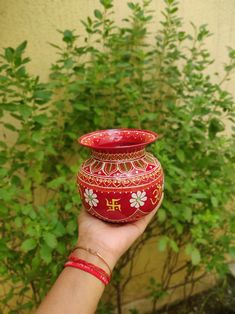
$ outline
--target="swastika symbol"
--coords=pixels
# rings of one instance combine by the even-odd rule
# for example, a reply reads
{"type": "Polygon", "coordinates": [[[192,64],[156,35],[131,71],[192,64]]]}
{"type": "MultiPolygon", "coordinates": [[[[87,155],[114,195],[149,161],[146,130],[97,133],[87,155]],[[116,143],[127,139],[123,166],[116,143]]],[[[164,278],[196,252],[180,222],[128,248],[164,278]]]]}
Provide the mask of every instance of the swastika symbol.
{"type": "Polygon", "coordinates": [[[110,200],[106,199],[106,204],[108,208],[107,211],[121,211],[121,205],[119,203],[120,199],[113,199],[109,201],[110,200]]]}

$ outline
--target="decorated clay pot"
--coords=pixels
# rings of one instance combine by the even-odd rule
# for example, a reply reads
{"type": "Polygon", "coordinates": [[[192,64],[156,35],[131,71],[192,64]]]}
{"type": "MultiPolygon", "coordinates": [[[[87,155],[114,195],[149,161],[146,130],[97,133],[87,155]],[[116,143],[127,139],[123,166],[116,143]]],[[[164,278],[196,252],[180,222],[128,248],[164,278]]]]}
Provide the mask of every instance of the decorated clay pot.
{"type": "Polygon", "coordinates": [[[112,129],[92,132],[79,138],[79,143],[84,146],[89,147],[92,151],[91,157],[82,164],[77,176],[77,181],[83,205],[89,213],[104,221],[119,223],[123,223],[135,221],[148,214],[155,208],[160,206],[163,196],[163,186],[164,182],[163,171],[160,162],[150,153],[145,151],[145,147],[156,140],[158,135],[151,131],[131,129],[112,129]]]}

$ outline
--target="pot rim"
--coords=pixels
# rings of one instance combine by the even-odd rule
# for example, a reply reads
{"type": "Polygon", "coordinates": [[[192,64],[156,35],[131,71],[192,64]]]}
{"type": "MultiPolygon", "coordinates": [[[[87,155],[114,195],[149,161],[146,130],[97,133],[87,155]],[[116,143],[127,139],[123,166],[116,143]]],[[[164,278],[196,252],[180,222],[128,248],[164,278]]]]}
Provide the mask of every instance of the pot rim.
{"type": "MultiPolygon", "coordinates": [[[[152,131],[132,128],[118,128],[114,129],[107,129],[94,131],[90,133],[85,134],[78,138],[78,143],[83,146],[87,147],[91,149],[100,150],[110,150],[112,151],[126,149],[140,149],[154,142],[159,138],[158,134],[152,131]],[[106,141],[107,142],[99,145],[100,140],[104,138],[100,135],[104,135],[106,132],[106,140],[110,136],[119,136],[119,138],[116,138],[116,144],[120,143],[122,140],[122,145],[111,145],[104,146],[107,144],[114,143],[110,138],[110,142],[106,141]],[[135,132],[137,136],[143,135],[144,138],[138,140],[138,136],[136,139],[136,143],[129,143],[125,145],[124,133],[125,135],[129,135],[132,133],[132,136],[135,132]],[[120,138],[121,134],[123,136],[120,138]],[[89,142],[89,137],[91,139],[89,142]],[[94,135],[98,135],[97,137],[94,135]]],[[[128,137],[127,139],[126,141],[128,141],[128,137]]]]}

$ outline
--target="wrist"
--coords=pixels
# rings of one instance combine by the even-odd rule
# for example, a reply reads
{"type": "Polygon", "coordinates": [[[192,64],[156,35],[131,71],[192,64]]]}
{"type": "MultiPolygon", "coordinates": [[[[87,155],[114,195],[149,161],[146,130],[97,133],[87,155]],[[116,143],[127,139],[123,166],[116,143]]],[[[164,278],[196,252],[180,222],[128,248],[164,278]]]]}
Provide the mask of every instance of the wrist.
{"type": "Polygon", "coordinates": [[[79,248],[74,251],[73,253],[76,257],[84,259],[89,262],[93,263],[102,268],[109,273],[109,272],[113,270],[117,262],[118,258],[118,257],[109,250],[101,245],[100,243],[98,244],[94,241],[83,241],[79,239],[76,246],[85,248],[86,249],[91,250],[98,253],[102,258],[98,257],[100,256],[95,256],[88,251],[79,249],[79,248]],[[103,259],[104,261],[101,260],[103,259]]]}

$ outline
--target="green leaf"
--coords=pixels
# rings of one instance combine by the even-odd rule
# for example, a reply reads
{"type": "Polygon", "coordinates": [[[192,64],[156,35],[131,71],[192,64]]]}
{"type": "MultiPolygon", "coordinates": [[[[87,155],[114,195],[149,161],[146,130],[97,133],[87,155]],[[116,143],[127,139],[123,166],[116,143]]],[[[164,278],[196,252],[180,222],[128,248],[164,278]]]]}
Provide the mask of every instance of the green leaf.
{"type": "Polygon", "coordinates": [[[184,211],[184,215],[185,221],[186,219],[189,223],[190,222],[192,218],[192,209],[188,207],[189,208],[185,208],[184,211]]]}
{"type": "Polygon", "coordinates": [[[213,118],[210,120],[209,131],[209,135],[211,139],[215,138],[216,134],[225,130],[225,128],[224,123],[217,118],[213,118]]]}
{"type": "Polygon", "coordinates": [[[4,127],[12,131],[17,131],[17,128],[12,124],[8,123],[4,123],[4,127]]]}
{"type": "Polygon", "coordinates": [[[158,244],[158,248],[160,252],[162,252],[166,250],[167,245],[169,241],[169,238],[166,236],[162,236],[159,241],[158,244]]]}
{"type": "Polygon", "coordinates": [[[38,132],[34,132],[32,135],[32,140],[37,143],[39,143],[42,138],[42,136],[41,132],[37,131],[38,132]]]}
{"type": "Polygon", "coordinates": [[[48,121],[48,118],[46,114],[40,114],[40,115],[33,117],[33,120],[37,122],[42,125],[46,125],[48,121]]]}
{"type": "Polygon", "coordinates": [[[51,43],[49,43],[49,45],[59,50],[61,50],[63,49],[59,46],[55,44],[51,43]]]}
{"type": "Polygon", "coordinates": [[[170,10],[169,11],[170,14],[172,14],[178,11],[178,9],[179,8],[175,7],[170,10]]]}
{"type": "Polygon", "coordinates": [[[59,221],[56,226],[55,230],[54,231],[55,235],[57,235],[59,237],[64,236],[62,235],[66,234],[66,230],[63,224],[61,224],[63,223],[59,221]]]}
{"type": "Polygon", "coordinates": [[[14,58],[14,49],[10,47],[9,47],[5,49],[4,48],[5,53],[5,57],[8,62],[13,62],[14,58]]]}
{"type": "Polygon", "coordinates": [[[178,235],[181,235],[182,234],[184,229],[182,224],[178,223],[176,223],[175,226],[176,230],[178,235]]]}
{"type": "Polygon", "coordinates": [[[53,103],[58,110],[63,110],[65,106],[65,103],[62,101],[56,101],[53,103]]]}
{"type": "Polygon", "coordinates": [[[8,159],[6,155],[2,153],[1,155],[0,153],[0,165],[1,165],[5,164],[8,160],[8,159]]]}
{"type": "Polygon", "coordinates": [[[20,217],[16,217],[14,221],[15,225],[17,228],[21,228],[22,226],[22,219],[20,217]]]}
{"type": "Polygon", "coordinates": [[[100,2],[104,7],[104,8],[108,9],[113,7],[113,3],[112,5],[113,0],[100,0],[100,2]]]}
{"type": "Polygon", "coordinates": [[[43,243],[42,247],[41,247],[39,252],[42,259],[42,261],[43,259],[45,263],[48,264],[51,262],[52,258],[52,250],[48,245],[44,244],[43,243]]]}
{"type": "Polygon", "coordinates": [[[67,249],[65,243],[59,242],[57,247],[56,250],[58,252],[62,255],[66,254],[67,253],[67,249]]]}
{"type": "Polygon", "coordinates": [[[128,4],[127,4],[130,9],[133,10],[137,7],[136,6],[133,2],[128,2],[128,4]]]}
{"type": "Polygon", "coordinates": [[[218,200],[215,196],[211,196],[211,202],[214,208],[215,206],[215,208],[218,207],[218,200]]]}
{"type": "Polygon", "coordinates": [[[89,106],[85,105],[87,104],[77,103],[75,103],[73,104],[74,108],[78,109],[80,111],[89,111],[90,110],[89,106]]]}
{"type": "Polygon", "coordinates": [[[64,67],[67,69],[71,69],[73,66],[75,62],[72,58],[70,58],[64,61],[64,67]]]}
{"type": "Polygon", "coordinates": [[[185,253],[191,257],[192,264],[195,266],[199,264],[201,260],[201,255],[199,250],[192,244],[187,244],[185,249],[185,253]]]}
{"type": "Polygon", "coordinates": [[[191,254],[191,258],[193,266],[194,265],[198,265],[200,263],[201,259],[200,251],[196,248],[193,248],[191,254]]]}
{"type": "Polygon", "coordinates": [[[59,187],[66,182],[66,178],[64,176],[60,176],[62,177],[59,177],[49,182],[48,185],[49,188],[57,188],[59,187]]]}
{"type": "Polygon", "coordinates": [[[187,244],[185,248],[185,252],[187,255],[191,255],[192,249],[193,249],[193,245],[189,243],[190,244],[187,244]]]}
{"type": "Polygon", "coordinates": [[[0,239],[0,260],[4,258],[4,256],[7,256],[8,250],[8,248],[6,244],[3,239],[0,239]]]}
{"type": "Polygon", "coordinates": [[[177,244],[174,240],[170,240],[170,242],[169,243],[172,250],[177,253],[178,251],[179,253],[179,248],[177,244]]]}
{"type": "Polygon", "coordinates": [[[160,222],[164,222],[166,218],[166,214],[165,210],[161,209],[158,211],[158,217],[160,222]]]}
{"type": "Polygon", "coordinates": [[[94,9],[94,14],[96,18],[101,20],[103,16],[101,12],[101,11],[96,9],[95,11],[94,9]]]}
{"type": "Polygon", "coordinates": [[[2,109],[8,111],[13,112],[18,110],[18,106],[16,104],[10,103],[2,103],[1,106],[2,109]]]}
{"type": "Polygon", "coordinates": [[[229,56],[231,59],[235,59],[235,49],[229,48],[229,56]]]}
{"type": "Polygon", "coordinates": [[[72,221],[69,221],[66,227],[66,231],[71,235],[74,235],[75,233],[75,231],[77,227],[77,225],[75,221],[71,220],[72,221]]]}
{"type": "Polygon", "coordinates": [[[230,256],[234,259],[235,259],[235,247],[230,247],[229,252],[230,256]]]}
{"type": "MultiPolygon", "coordinates": [[[[31,204],[25,204],[21,206],[21,210],[24,215],[28,216],[29,214],[33,209],[31,204]]],[[[28,229],[30,227],[29,225],[28,229]]]]}
{"type": "Polygon", "coordinates": [[[185,160],[185,155],[183,150],[179,149],[176,151],[176,155],[179,161],[183,163],[185,160]]]}
{"type": "Polygon", "coordinates": [[[26,69],[23,65],[22,67],[18,68],[17,72],[16,70],[16,75],[18,78],[22,78],[27,76],[26,73],[26,69]]]}
{"type": "Polygon", "coordinates": [[[28,239],[23,242],[21,246],[21,249],[26,252],[33,250],[36,246],[37,244],[36,240],[31,238],[32,239],[28,239]]]}
{"type": "Polygon", "coordinates": [[[34,92],[33,97],[35,98],[35,102],[38,104],[43,104],[47,103],[50,99],[52,94],[51,95],[51,91],[45,90],[38,90],[34,92]]]}
{"type": "Polygon", "coordinates": [[[36,151],[34,154],[35,158],[39,161],[42,161],[44,157],[45,156],[44,151],[36,151]]]}
{"type": "Polygon", "coordinates": [[[21,185],[21,180],[19,176],[13,175],[11,179],[11,183],[14,185],[19,186],[21,185]]]}
{"type": "Polygon", "coordinates": [[[43,237],[47,245],[51,248],[55,248],[57,245],[57,240],[54,234],[47,232],[45,233],[44,233],[43,237]]]}
{"type": "Polygon", "coordinates": [[[28,57],[27,57],[23,59],[21,63],[21,64],[25,64],[31,61],[32,60],[28,57]]]}
{"type": "Polygon", "coordinates": [[[8,169],[4,168],[0,168],[0,178],[2,179],[6,176],[8,175],[8,169]]]}
{"type": "Polygon", "coordinates": [[[76,38],[76,37],[73,33],[73,31],[69,30],[65,30],[63,33],[63,41],[67,43],[73,43],[76,38]]]}
{"type": "Polygon", "coordinates": [[[30,116],[32,112],[32,108],[31,108],[27,105],[26,105],[23,104],[19,106],[18,109],[23,118],[26,119],[30,116]]]}
{"type": "Polygon", "coordinates": [[[27,45],[27,41],[22,42],[16,49],[15,52],[16,55],[21,56],[25,49],[27,45]]]}
{"type": "Polygon", "coordinates": [[[230,228],[231,232],[235,234],[235,217],[234,216],[230,218],[230,228]]]}
{"type": "Polygon", "coordinates": [[[8,77],[1,75],[0,76],[0,83],[3,84],[7,82],[8,81],[8,77]]]}

